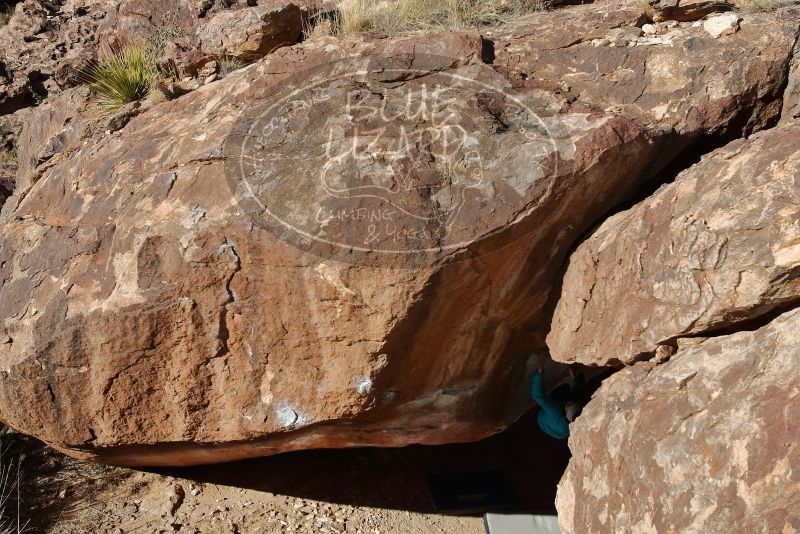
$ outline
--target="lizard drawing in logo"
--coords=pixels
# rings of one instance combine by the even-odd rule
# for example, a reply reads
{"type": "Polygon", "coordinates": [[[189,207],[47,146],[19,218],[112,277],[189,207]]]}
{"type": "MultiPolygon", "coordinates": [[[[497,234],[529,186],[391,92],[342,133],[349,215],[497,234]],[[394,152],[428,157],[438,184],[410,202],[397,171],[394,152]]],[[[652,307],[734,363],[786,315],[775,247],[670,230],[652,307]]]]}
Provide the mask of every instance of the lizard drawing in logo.
{"type": "MultiPolygon", "coordinates": [[[[351,205],[378,207],[383,210],[392,209],[392,223],[403,225],[405,233],[421,231],[432,244],[446,239],[465,201],[465,193],[468,189],[480,187],[484,180],[482,160],[478,150],[478,140],[472,137],[458,124],[429,124],[415,125],[397,121],[381,124],[377,127],[354,127],[349,130],[330,131],[326,149],[327,160],[321,171],[322,186],[330,201],[339,205],[345,200],[351,205]]],[[[375,228],[371,228],[366,240],[378,241],[375,228]]]]}

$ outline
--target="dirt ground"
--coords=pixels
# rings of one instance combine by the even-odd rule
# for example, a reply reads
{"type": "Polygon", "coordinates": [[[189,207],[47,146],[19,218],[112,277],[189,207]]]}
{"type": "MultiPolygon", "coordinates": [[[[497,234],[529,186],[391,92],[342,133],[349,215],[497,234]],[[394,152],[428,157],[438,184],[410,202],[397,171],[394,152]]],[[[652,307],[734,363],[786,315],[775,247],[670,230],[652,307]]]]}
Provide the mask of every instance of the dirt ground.
{"type": "Polygon", "coordinates": [[[332,534],[346,533],[363,534],[404,533],[453,533],[476,534],[484,532],[481,518],[448,516],[379,508],[350,506],[221,485],[196,483],[183,479],[140,472],[125,478],[119,484],[98,496],[98,501],[68,511],[48,528],[49,532],[64,534],[170,533],[175,532],[194,534],[231,533],[252,534],[286,532],[332,534]]]}
{"type": "Polygon", "coordinates": [[[484,532],[481,512],[487,508],[552,513],[556,486],[570,456],[565,442],[553,440],[539,431],[531,412],[505,432],[477,443],[433,447],[417,446],[393,449],[363,449],[305,451],[234,463],[166,470],[142,471],[83,463],[60,454],[27,437],[17,437],[25,478],[22,504],[32,533],[73,534],[182,533],[195,534],[321,533],[383,534],[394,533],[441,533],[476,534],[484,532]],[[490,505],[478,505],[467,515],[455,515],[442,510],[431,489],[431,480],[475,476],[482,480],[494,480],[501,488],[502,497],[490,505]]]}

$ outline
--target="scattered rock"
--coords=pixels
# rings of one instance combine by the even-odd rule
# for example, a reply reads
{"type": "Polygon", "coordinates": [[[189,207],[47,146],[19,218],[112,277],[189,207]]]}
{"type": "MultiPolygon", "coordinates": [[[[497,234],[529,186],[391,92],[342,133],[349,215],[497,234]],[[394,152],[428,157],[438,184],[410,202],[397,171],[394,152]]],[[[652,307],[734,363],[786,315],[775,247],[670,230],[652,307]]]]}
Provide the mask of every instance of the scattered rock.
{"type": "Polygon", "coordinates": [[[98,29],[98,38],[101,45],[114,50],[119,50],[131,42],[140,42],[149,44],[162,51],[168,51],[169,47],[175,46],[182,50],[191,50],[197,47],[195,32],[200,20],[196,0],[176,0],[169,2],[162,2],[158,0],[123,0],[114,4],[98,29]]]}
{"type": "Polygon", "coordinates": [[[627,27],[617,28],[610,30],[602,41],[608,43],[606,46],[625,47],[636,41],[642,34],[643,30],[635,26],[625,26],[627,27]]]}
{"type": "Polygon", "coordinates": [[[175,484],[168,488],[166,495],[168,501],[166,508],[167,513],[171,516],[175,515],[185,500],[185,492],[183,488],[180,484],[175,484]]]}
{"type": "Polygon", "coordinates": [[[644,24],[641,29],[644,34],[647,35],[656,35],[658,30],[657,29],[656,25],[647,23],[649,24],[644,24]]]}
{"type": "Polygon", "coordinates": [[[138,513],[139,509],[139,506],[135,503],[126,503],[122,506],[125,512],[130,514],[134,514],[138,513]]]}
{"type": "Polygon", "coordinates": [[[656,349],[654,353],[653,362],[658,364],[663,363],[669,360],[675,352],[675,348],[669,345],[659,345],[656,349]]]}
{"type": "Polygon", "coordinates": [[[76,84],[83,66],[94,56],[96,43],[95,34],[100,20],[110,8],[112,0],[66,0],[62,2],[51,2],[44,0],[25,0],[16,4],[13,18],[0,30],[0,114],[9,114],[21,109],[39,104],[49,96],[76,84]]]}

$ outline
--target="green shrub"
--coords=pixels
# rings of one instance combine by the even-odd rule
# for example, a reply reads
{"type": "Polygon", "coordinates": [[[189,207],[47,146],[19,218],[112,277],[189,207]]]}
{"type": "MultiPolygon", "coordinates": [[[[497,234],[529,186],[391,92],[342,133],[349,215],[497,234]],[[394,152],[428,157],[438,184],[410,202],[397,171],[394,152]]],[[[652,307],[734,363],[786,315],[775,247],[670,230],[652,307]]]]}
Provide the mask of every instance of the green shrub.
{"type": "Polygon", "coordinates": [[[156,53],[160,53],[164,51],[167,43],[173,40],[185,36],[185,31],[179,24],[180,19],[178,13],[171,13],[164,16],[162,20],[155,26],[147,40],[149,45],[154,49],[156,53]]]}
{"type": "Polygon", "coordinates": [[[97,96],[101,104],[108,110],[114,110],[126,104],[143,98],[148,95],[160,75],[156,65],[156,55],[151,47],[140,45],[125,45],[119,51],[107,50],[101,53],[99,58],[85,69],[83,76],[91,89],[97,96]]]}
{"type": "Polygon", "coordinates": [[[8,165],[12,164],[16,162],[17,158],[16,152],[12,151],[2,150],[0,153],[0,166],[8,165]]]}

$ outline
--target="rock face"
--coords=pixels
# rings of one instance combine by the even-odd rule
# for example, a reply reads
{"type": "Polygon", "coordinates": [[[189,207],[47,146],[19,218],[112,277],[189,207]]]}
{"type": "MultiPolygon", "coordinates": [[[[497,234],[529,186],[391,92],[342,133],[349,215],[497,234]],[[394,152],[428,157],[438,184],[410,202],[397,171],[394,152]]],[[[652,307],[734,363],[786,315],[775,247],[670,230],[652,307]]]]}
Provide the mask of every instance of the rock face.
{"type": "Polygon", "coordinates": [[[682,346],[667,364],[639,363],[609,378],[573,426],[569,444],[574,456],[559,488],[557,502],[563,532],[730,532],[793,532],[800,521],[800,450],[797,444],[800,427],[796,415],[800,410],[800,311],[793,310],[755,330],[706,339],[682,346]]]}
{"type": "Polygon", "coordinates": [[[746,16],[739,32],[722,40],[713,39],[703,28],[686,23],[677,25],[655,38],[643,35],[634,28],[640,21],[638,10],[597,10],[595,6],[584,6],[574,11],[558,11],[530,17],[523,29],[512,26],[487,35],[494,41],[494,65],[511,69],[530,86],[551,84],[551,90],[564,92],[565,98],[593,109],[620,114],[665,134],[677,134],[675,142],[690,143],[709,133],[722,138],[736,139],[742,130],[755,131],[777,121],[781,113],[783,85],[772,85],[776,81],[784,83],[797,36],[798,18],[780,17],[776,26],[775,15],[755,14],[746,16]],[[766,85],[754,83],[757,78],[766,81],[766,85]],[[754,116],[743,109],[758,110],[754,116]],[[626,35],[620,35],[620,29],[627,29],[626,35]]]}
{"type": "Polygon", "coordinates": [[[29,189],[37,174],[36,169],[52,159],[57,154],[76,142],[85,132],[88,126],[86,120],[76,120],[77,116],[88,111],[90,106],[89,91],[84,87],[67,90],[34,109],[25,123],[19,136],[16,147],[18,163],[16,181],[21,191],[29,189]]]}
{"type": "MultiPolygon", "coordinates": [[[[108,462],[166,464],[201,463],[316,446],[384,445],[476,439],[495,431],[525,408],[525,354],[511,348],[512,332],[540,311],[521,296],[546,291],[558,260],[540,263],[539,243],[557,241],[563,255],[572,239],[559,228],[582,225],[635,183],[650,152],[643,132],[624,119],[578,113],[550,119],[564,138],[545,158],[559,158],[558,174],[530,176],[517,193],[503,177],[519,175],[536,161],[492,159],[499,143],[518,148],[531,141],[508,107],[509,135],[498,136],[494,113],[506,113],[500,102],[480,105],[474,88],[456,88],[460,124],[489,151],[480,153],[491,187],[475,197],[473,203],[489,193],[508,206],[493,227],[478,228],[475,243],[462,250],[447,250],[421,265],[401,257],[376,266],[302,250],[241,211],[225,178],[224,141],[237,124],[230,120],[245,103],[271,105],[269,83],[280,83],[280,76],[264,77],[265,72],[294,74],[298,67],[292,52],[136,117],[121,131],[88,144],[46,171],[15,209],[6,209],[3,228],[2,321],[10,341],[3,345],[4,378],[0,401],[5,420],[62,448],[87,451],[108,462]],[[620,157],[639,162],[612,184],[597,182],[620,157]],[[595,205],[574,204],[587,195],[586,185],[595,183],[595,205]],[[47,258],[50,266],[25,267],[34,257],[47,258]],[[442,328],[456,320],[460,329],[442,328]],[[523,245],[502,247],[520,238],[523,245]]],[[[350,90],[378,106],[384,97],[403,103],[407,83],[372,81],[367,92],[353,80],[343,89],[331,86],[323,99],[330,107],[288,116],[287,132],[306,140],[283,150],[276,197],[284,204],[321,196],[319,155],[304,150],[324,150],[329,133],[351,123],[342,113],[350,90]],[[293,174],[282,165],[300,165],[293,174]]],[[[459,75],[514,92],[512,85],[488,66],[451,59],[437,67],[417,38],[393,55],[406,65],[411,51],[432,70],[451,68],[459,75]]],[[[537,107],[544,93],[521,94],[537,107]]],[[[426,180],[444,173],[431,165],[426,180]]],[[[461,212],[473,218],[477,206],[461,212]]]]}
{"type": "MultiPolygon", "coordinates": [[[[795,50],[793,54],[790,69],[787,86],[784,93],[784,103],[781,118],[782,122],[794,121],[796,119],[800,118],[800,40],[795,44],[795,50]]],[[[800,9],[797,9],[797,16],[800,16],[800,9]]]]}
{"type": "Polygon", "coordinates": [[[555,360],[593,365],[630,365],[606,381],[571,428],[570,447],[573,457],[559,487],[557,505],[563,532],[724,532],[793,532],[800,524],[800,454],[795,446],[800,430],[794,416],[800,397],[800,346],[796,333],[800,327],[800,222],[800,146],[800,125],[789,114],[796,90],[790,80],[780,125],[735,141],[707,155],[632,208],[608,218],[572,253],[546,341],[555,360]]]}
{"type": "Polygon", "coordinates": [[[800,125],[793,123],[758,134],[747,140],[734,142],[704,158],[641,204],[606,221],[572,256],[547,342],[555,359],[601,366],[617,362],[630,363],[655,351],[658,345],[671,343],[677,338],[728,328],[800,301],[800,225],[800,193],[797,170],[800,166],[800,125]]]}
{"type": "MultiPolygon", "coordinates": [[[[587,6],[526,17],[487,37],[463,33],[387,38],[322,39],[278,50],[256,64],[177,99],[131,113],[113,128],[88,129],[44,159],[31,146],[29,162],[39,179],[7,203],[0,219],[0,411],[5,422],[68,452],[116,464],[180,465],[227,460],[305,448],[452,442],[478,439],[501,429],[526,409],[530,349],[543,349],[552,301],[569,250],[612,207],[628,199],[693,141],[737,138],[778,122],[798,21],[765,14],[746,17],[739,32],[717,41],[701,28],[678,24],[655,43],[641,38],[639,10],[623,7],[603,13],[587,6]]],[[[58,117],[43,139],[64,126],[58,117]]]]}

